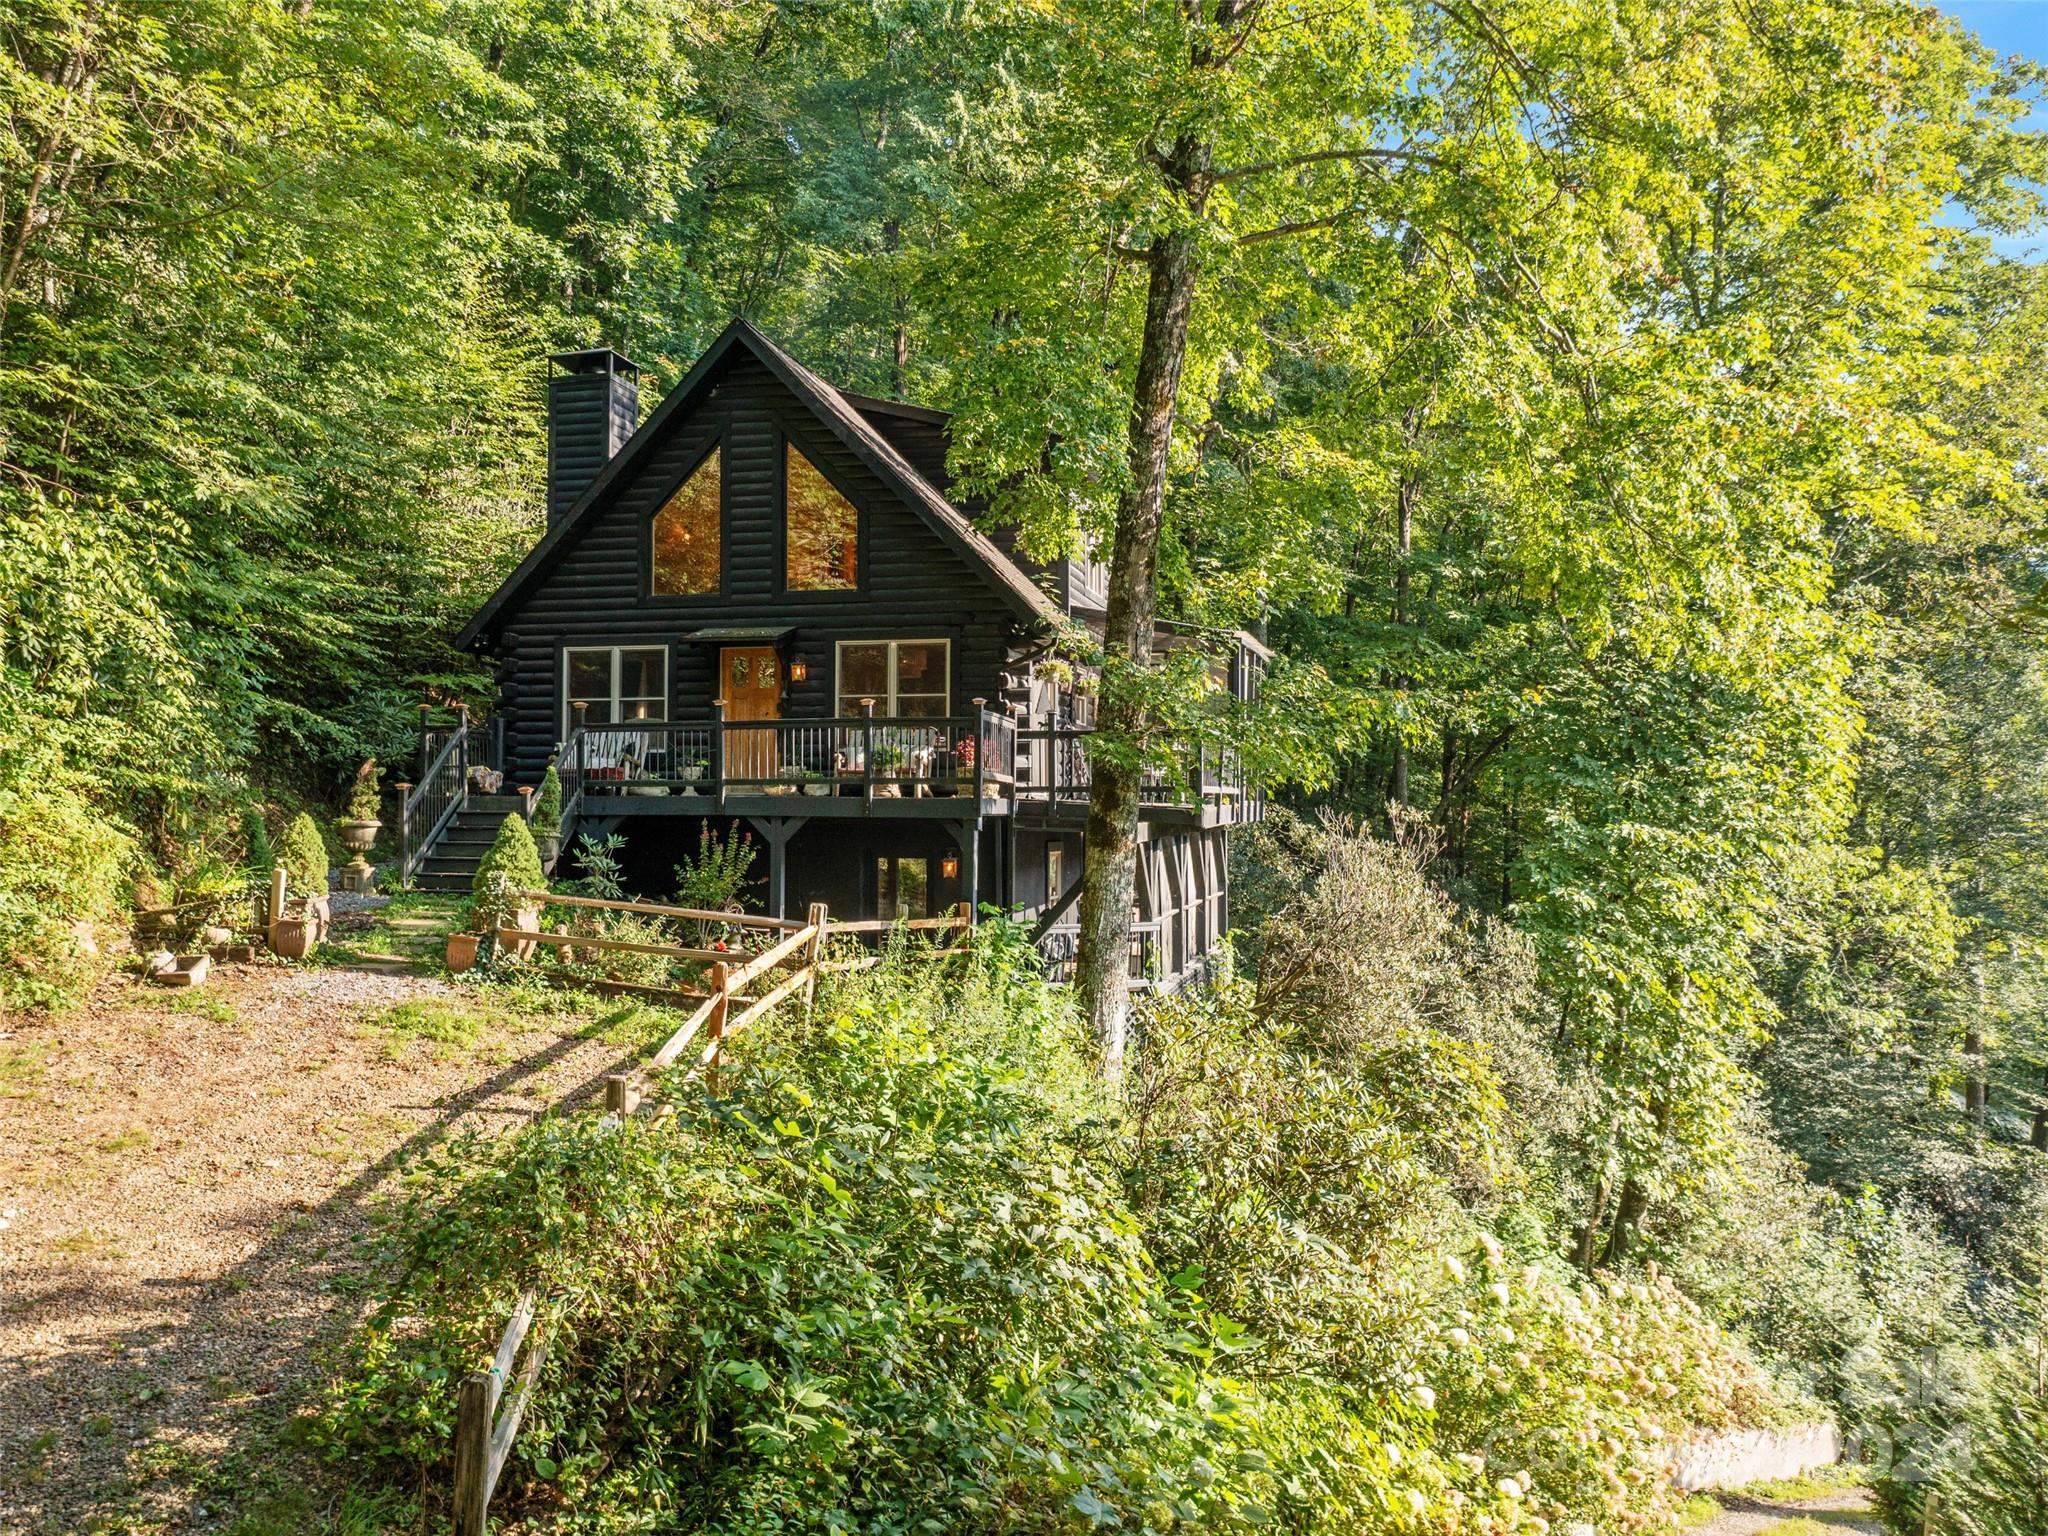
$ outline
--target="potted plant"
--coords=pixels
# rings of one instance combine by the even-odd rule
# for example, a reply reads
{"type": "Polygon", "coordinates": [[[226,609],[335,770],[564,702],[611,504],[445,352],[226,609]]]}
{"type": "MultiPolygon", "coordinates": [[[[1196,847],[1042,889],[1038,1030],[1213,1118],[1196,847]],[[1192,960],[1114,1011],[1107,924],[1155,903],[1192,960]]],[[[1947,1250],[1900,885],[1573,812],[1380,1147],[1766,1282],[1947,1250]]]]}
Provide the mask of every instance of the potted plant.
{"type": "Polygon", "coordinates": [[[303,811],[291,822],[277,848],[277,861],[286,874],[287,911],[272,914],[268,936],[272,950],[285,959],[304,959],[326,936],[329,917],[328,881],[329,869],[327,849],[311,816],[303,811]]]}
{"type": "Polygon", "coordinates": [[[559,855],[562,808],[562,787],[555,760],[551,756],[539,787],[530,828],[543,867],[552,867],[559,855]]]}
{"type": "MultiPolygon", "coordinates": [[[[451,936],[446,957],[451,969],[460,970],[475,962],[478,939],[501,928],[537,931],[541,906],[532,893],[545,891],[545,876],[533,838],[524,818],[515,814],[504,817],[494,842],[479,863],[472,884],[471,933],[451,936]],[[458,944],[457,939],[468,939],[467,945],[458,944]]],[[[512,940],[512,953],[522,960],[531,954],[535,940],[512,940]]]]}
{"type": "Polygon", "coordinates": [[[907,758],[904,749],[893,744],[885,744],[876,747],[873,752],[874,773],[877,778],[890,778],[892,782],[876,786],[875,793],[879,797],[901,798],[901,786],[892,780],[903,768],[907,758]]]}
{"type": "Polygon", "coordinates": [[[802,794],[813,797],[826,797],[832,793],[832,786],[827,775],[816,770],[803,770],[802,794]]]}
{"type": "Polygon", "coordinates": [[[805,771],[800,766],[785,764],[777,770],[777,782],[763,787],[766,793],[778,795],[794,794],[805,777],[805,771]]]}
{"type": "Polygon", "coordinates": [[[703,778],[709,767],[708,758],[696,758],[679,767],[679,776],[683,782],[681,793],[685,795],[694,795],[698,793],[694,786],[703,778]]]}

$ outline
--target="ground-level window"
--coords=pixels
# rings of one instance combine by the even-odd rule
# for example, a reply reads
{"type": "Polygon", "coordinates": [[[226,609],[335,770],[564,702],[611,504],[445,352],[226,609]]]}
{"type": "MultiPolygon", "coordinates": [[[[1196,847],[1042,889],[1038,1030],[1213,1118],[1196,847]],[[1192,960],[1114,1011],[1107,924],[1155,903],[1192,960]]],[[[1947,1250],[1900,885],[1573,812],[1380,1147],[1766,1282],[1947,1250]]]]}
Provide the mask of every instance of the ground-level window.
{"type": "Polygon", "coordinates": [[[1046,851],[1046,898],[1048,904],[1056,902],[1065,891],[1064,870],[1064,848],[1057,842],[1048,844],[1046,851]]]}
{"type": "Polygon", "coordinates": [[[573,724],[576,703],[586,705],[585,721],[590,727],[639,720],[666,720],[668,693],[668,651],[660,646],[569,647],[564,653],[564,689],[563,732],[565,737],[573,724]]]}
{"type": "Polygon", "coordinates": [[[930,887],[930,861],[926,858],[903,858],[883,856],[876,858],[877,917],[888,922],[902,918],[921,918],[929,915],[930,887]]]}
{"type": "Polygon", "coordinates": [[[837,649],[837,713],[844,718],[860,717],[862,698],[873,698],[878,717],[939,718],[949,713],[950,681],[950,644],[947,640],[841,641],[837,649]]]}

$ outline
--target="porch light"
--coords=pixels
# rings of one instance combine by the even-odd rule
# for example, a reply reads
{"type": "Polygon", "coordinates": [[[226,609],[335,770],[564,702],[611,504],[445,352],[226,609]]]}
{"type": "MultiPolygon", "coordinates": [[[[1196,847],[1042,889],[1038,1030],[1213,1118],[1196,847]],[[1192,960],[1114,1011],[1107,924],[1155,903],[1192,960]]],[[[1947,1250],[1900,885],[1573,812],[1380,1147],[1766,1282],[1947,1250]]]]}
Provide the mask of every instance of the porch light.
{"type": "Polygon", "coordinates": [[[808,666],[802,659],[795,659],[788,664],[788,677],[790,682],[794,684],[802,684],[808,679],[808,666]]]}
{"type": "Polygon", "coordinates": [[[956,853],[947,853],[942,856],[940,863],[940,871],[943,879],[952,880],[958,877],[960,864],[959,858],[956,853]]]}

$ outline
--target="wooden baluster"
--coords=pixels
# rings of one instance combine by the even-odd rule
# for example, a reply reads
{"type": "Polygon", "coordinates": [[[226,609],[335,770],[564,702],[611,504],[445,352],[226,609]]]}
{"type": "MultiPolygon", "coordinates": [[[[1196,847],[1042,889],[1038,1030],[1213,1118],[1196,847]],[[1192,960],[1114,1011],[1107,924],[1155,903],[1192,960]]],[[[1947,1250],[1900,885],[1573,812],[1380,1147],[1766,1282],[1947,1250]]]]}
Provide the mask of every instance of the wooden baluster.
{"type": "Polygon", "coordinates": [[[466,793],[469,777],[468,711],[466,705],[457,705],[457,739],[459,744],[457,761],[456,792],[458,797],[466,793]]]}
{"type": "Polygon", "coordinates": [[[972,790],[978,817],[983,799],[986,771],[986,750],[989,740],[987,721],[986,698],[976,697],[971,701],[974,707],[973,739],[974,745],[974,768],[972,790]]]}
{"type": "Polygon", "coordinates": [[[431,704],[423,703],[418,706],[420,721],[420,774],[422,782],[426,779],[432,760],[430,745],[430,730],[431,704]]]}

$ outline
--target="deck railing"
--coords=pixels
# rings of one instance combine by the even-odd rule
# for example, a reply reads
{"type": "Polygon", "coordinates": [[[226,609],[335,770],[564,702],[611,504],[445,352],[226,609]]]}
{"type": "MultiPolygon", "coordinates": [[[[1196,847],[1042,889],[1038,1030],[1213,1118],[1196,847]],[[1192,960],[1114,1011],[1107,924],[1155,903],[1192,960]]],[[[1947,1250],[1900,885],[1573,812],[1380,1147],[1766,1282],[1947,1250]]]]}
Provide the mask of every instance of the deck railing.
{"type": "Polygon", "coordinates": [[[566,795],[606,794],[859,796],[867,799],[1002,794],[1015,771],[1017,733],[1013,720],[983,709],[971,716],[922,718],[862,716],[764,721],[651,721],[577,726],[557,759],[566,795]]]}
{"type": "MultiPolygon", "coordinates": [[[[1234,749],[1200,743],[1175,750],[1170,765],[1148,765],[1141,778],[1140,802],[1150,806],[1197,808],[1206,803],[1242,799],[1247,792],[1241,761],[1234,749]]],[[[1030,753],[1031,769],[1016,778],[1018,800],[1053,807],[1087,801],[1093,779],[1087,748],[1092,730],[1061,727],[1017,731],[1017,742],[1030,753]]]]}

